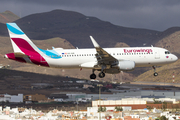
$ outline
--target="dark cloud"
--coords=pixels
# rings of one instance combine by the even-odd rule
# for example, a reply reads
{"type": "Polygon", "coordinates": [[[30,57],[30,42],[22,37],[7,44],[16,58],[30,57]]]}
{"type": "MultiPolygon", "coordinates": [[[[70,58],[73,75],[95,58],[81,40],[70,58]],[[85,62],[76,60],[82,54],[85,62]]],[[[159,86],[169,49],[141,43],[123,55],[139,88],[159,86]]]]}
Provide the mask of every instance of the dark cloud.
{"type": "Polygon", "coordinates": [[[180,1],[178,0],[0,0],[0,12],[4,12],[5,10],[9,10],[13,12],[19,16],[25,16],[30,14],[50,11],[56,9],[60,9],[67,10],[76,11],[88,16],[92,16],[102,19],[100,20],[108,21],[114,24],[126,27],[143,28],[163,31],[164,30],[170,27],[176,26],[180,26],[180,1]]]}

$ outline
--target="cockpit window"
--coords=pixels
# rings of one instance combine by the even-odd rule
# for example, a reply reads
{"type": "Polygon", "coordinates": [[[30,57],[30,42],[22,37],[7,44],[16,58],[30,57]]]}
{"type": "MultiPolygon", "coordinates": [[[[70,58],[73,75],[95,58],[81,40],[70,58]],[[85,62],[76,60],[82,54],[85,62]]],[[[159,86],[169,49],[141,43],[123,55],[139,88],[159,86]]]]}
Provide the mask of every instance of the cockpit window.
{"type": "Polygon", "coordinates": [[[168,51],[165,51],[165,54],[172,54],[168,51]]]}

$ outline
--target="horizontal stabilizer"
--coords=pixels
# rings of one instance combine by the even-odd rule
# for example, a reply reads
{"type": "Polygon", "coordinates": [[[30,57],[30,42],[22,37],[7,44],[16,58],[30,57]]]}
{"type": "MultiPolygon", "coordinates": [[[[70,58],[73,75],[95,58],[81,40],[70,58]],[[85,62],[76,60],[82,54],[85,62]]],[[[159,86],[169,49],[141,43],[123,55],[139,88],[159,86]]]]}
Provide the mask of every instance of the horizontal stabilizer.
{"type": "Polygon", "coordinates": [[[23,58],[28,57],[29,57],[29,56],[22,53],[14,53],[15,57],[23,58]]]}

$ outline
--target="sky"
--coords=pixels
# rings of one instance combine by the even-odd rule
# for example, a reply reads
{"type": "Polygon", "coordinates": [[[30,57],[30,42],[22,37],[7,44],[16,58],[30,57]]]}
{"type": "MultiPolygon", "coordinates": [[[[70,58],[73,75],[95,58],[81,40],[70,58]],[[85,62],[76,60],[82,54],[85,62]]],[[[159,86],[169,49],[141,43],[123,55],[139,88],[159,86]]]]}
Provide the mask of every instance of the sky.
{"type": "Polygon", "coordinates": [[[60,9],[65,10],[78,12],[84,14],[85,16],[89,16],[96,17],[104,21],[107,21],[112,23],[113,24],[125,27],[138,28],[150,29],[152,30],[163,31],[171,27],[179,26],[180,28],[180,0],[0,0],[0,13],[4,12],[4,11],[8,10],[12,12],[21,17],[23,17],[32,14],[46,12],[51,11],[56,9],[60,9]]]}

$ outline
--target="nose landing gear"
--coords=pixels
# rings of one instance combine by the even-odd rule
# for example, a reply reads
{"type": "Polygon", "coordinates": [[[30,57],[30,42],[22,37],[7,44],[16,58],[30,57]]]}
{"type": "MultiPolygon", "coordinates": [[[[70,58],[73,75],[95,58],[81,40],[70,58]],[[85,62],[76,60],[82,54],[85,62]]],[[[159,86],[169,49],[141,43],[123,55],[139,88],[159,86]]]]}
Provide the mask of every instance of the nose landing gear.
{"type": "Polygon", "coordinates": [[[154,70],[154,76],[158,76],[158,73],[156,71],[156,66],[152,66],[154,70]]]}

